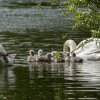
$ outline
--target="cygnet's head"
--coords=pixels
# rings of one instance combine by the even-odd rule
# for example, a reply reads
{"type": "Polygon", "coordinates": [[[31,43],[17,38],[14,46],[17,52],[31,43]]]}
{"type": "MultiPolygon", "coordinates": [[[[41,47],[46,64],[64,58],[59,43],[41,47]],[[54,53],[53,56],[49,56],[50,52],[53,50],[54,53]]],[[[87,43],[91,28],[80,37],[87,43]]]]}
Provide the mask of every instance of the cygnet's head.
{"type": "Polygon", "coordinates": [[[76,57],[76,53],[72,53],[71,55],[72,57],[76,57]]]}
{"type": "Polygon", "coordinates": [[[29,50],[29,54],[33,56],[34,56],[34,50],[29,50]]]}
{"type": "Polygon", "coordinates": [[[51,53],[47,53],[46,55],[46,59],[47,58],[50,60],[52,56],[51,53]]]}
{"type": "Polygon", "coordinates": [[[64,57],[64,53],[63,52],[59,52],[60,57],[63,58],[64,57]]]}
{"type": "Polygon", "coordinates": [[[43,50],[41,49],[38,50],[38,55],[41,56],[43,55],[43,50]]]}
{"type": "Polygon", "coordinates": [[[53,56],[58,52],[56,51],[52,51],[51,54],[51,56],[55,57],[53,56]]]}

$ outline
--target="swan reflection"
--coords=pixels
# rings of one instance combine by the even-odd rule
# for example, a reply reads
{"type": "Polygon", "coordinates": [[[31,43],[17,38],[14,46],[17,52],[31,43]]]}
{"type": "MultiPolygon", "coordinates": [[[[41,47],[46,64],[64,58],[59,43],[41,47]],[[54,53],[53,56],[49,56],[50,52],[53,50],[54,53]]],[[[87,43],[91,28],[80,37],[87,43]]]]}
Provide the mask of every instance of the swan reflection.
{"type": "Polygon", "coordinates": [[[62,76],[63,76],[65,80],[72,80],[76,79],[78,81],[86,81],[93,82],[94,80],[99,81],[100,81],[100,67],[99,69],[100,62],[96,62],[95,64],[95,62],[79,63],[72,63],[68,62],[64,63],[53,63],[55,62],[51,63],[45,63],[41,62],[43,63],[37,62],[33,62],[35,63],[30,62],[32,63],[29,63],[29,68],[30,72],[38,72],[39,74],[39,75],[43,76],[43,73],[44,71],[52,75],[52,77],[55,77],[55,75],[62,76]],[[95,67],[96,64],[98,67],[95,67]],[[90,65],[91,63],[91,67],[90,65]]]}

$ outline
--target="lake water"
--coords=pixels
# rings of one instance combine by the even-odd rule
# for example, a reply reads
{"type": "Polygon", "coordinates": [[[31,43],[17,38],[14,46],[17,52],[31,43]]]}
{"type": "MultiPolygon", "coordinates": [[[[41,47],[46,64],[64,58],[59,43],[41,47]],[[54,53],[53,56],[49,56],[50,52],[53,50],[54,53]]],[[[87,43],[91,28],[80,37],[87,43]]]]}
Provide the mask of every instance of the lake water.
{"type": "MultiPolygon", "coordinates": [[[[8,52],[18,53],[17,54],[17,55],[13,66],[8,66],[6,67],[0,66],[0,100],[100,100],[100,61],[87,61],[81,64],[75,63],[77,64],[69,63],[33,63],[27,64],[26,59],[28,54],[28,50],[33,49],[35,50],[35,53],[37,53],[38,49],[42,48],[43,49],[45,54],[52,51],[52,50],[56,50],[61,51],[63,47],[63,43],[69,38],[62,39],[62,34],[69,33],[71,33],[69,37],[73,39],[78,43],[86,37],[84,37],[80,36],[79,31],[73,31],[71,28],[72,23],[70,23],[70,16],[63,15],[63,14],[59,8],[55,8],[47,7],[43,9],[37,9],[37,7],[13,7],[15,6],[11,3],[12,1],[16,2],[14,0],[8,1],[10,0],[0,0],[0,42],[5,48],[8,52]]],[[[21,1],[24,2],[23,0],[21,1]]]]}
{"type": "Polygon", "coordinates": [[[0,68],[0,99],[3,100],[6,98],[8,100],[99,100],[100,98],[100,62],[87,62],[82,64],[62,63],[31,63],[28,65],[20,64],[16,66],[15,64],[11,67],[5,67],[7,68],[1,67],[0,68]]]}

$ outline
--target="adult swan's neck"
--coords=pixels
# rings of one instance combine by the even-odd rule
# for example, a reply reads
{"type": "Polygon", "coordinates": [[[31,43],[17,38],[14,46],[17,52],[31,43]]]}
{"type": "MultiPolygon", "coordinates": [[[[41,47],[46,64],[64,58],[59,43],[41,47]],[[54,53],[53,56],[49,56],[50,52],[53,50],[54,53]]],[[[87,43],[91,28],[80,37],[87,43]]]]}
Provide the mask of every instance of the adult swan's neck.
{"type": "Polygon", "coordinates": [[[76,49],[76,45],[77,46],[75,42],[72,40],[68,40],[64,43],[63,48],[63,52],[71,52],[76,49]]]}

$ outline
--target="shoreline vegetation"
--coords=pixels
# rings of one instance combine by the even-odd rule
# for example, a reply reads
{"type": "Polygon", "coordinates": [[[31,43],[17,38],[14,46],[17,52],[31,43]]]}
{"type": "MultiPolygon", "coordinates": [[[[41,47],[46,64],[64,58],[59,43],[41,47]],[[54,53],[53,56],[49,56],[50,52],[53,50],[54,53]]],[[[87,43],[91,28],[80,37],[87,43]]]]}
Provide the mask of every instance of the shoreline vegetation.
{"type": "MultiPolygon", "coordinates": [[[[8,4],[1,5],[3,6],[1,7],[15,8],[19,7],[20,8],[24,8],[28,7],[26,8],[30,7],[28,8],[35,6],[37,6],[39,8],[40,7],[41,8],[46,6],[50,6],[51,8],[55,7],[54,8],[58,7],[61,8],[65,6],[66,2],[67,1],[60,1],[56,0],[55,2],[51,0],[52,1],[45,1],[37,2],[33,1],[35,2],[29,1],[30,2],[26,1],[28,2],[22,1],[23,2],[18,1],[14,1],[7,3],[9,2],[4,2],[8,4]]],[[[81,8],[86,7],[86,5],[82,5],[79,7],[83,7],[81,8]]],[[[98,9],[99,8],[99,4],[97,4],[98,9]]]]}
{"type": "Polygon", "coordinates": [[[5,5],[2,7],[15,8],[19,7],[22,8],[26,7],[24,8],[29,7],[37,6],[39,8],[40,6],[40,8],[44,6],[45,7],[46,6],[55,7],[59,7],[60,5],[60,3],[56,3],[48,2],[10,2],[10,4],[9,5],[5,5]]]}

